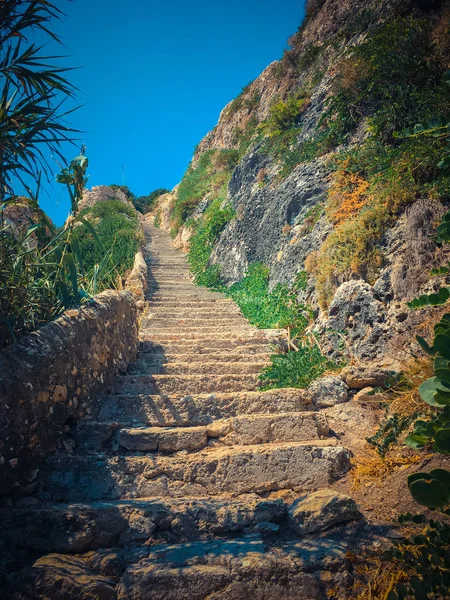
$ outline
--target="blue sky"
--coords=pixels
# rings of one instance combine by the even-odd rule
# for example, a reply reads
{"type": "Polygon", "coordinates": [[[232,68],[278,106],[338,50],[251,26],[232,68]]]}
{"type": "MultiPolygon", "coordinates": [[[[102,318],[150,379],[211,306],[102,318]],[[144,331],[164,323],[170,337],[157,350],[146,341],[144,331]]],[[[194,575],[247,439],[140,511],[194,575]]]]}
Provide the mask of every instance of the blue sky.
{"type": "MultiPolygon", "coordinates": [[[[216,123],[221,109],[271,62],[281,56],[289,36],[296,31],[303,18],[304,1],[233,0],[210,2],[202,0],[190,3],[182,0],[162,1],[124,0],[54,0],[67,15],[57,27],[70,53],[69,64],[81,67],[70,74],[70,79],[79,89],[78,102],[85,105],[69,119],[75,127],[86,132],[82,137],[90,162],[88,186],[122,182],[122,165],[126,183],[135,194],[144,195],[159,187],[171,188],[179,182],[191,158],[194,147],[216,123]]],[[[67,215],[69,204],[66,191],[59,185],[41,196],[41,206],[60,225],[67,215]]],[[[78,154],[77,148],[64,149],[69,160],[78,154]]]]}

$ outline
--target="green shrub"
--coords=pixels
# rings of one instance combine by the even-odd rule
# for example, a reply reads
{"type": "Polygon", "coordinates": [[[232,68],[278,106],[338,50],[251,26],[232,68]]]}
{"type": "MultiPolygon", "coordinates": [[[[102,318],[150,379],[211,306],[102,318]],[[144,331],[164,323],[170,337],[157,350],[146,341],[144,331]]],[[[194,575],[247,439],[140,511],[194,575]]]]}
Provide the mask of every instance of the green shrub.
{"type": "Polygon", "coordinates": [[[188,258],[191,271],[194,275],[196,283],[214,288],[221,288],[220,274],[218,265],[208,266],[209,259],[213,249],[214,243],[227,223],[234,217],[234,210],[230,204],[222,208],[222,199],[218,198],[210,204],[201,218],[194,226],[195,230],[190,240],[190,250],[188,258]]]}
{"type": "Polygon", "coordinates": [[[266,390],[271,389],[287,387],[298,388],[306,388],[316,379],[322,375],[327,370],[331,368],[336,368],[335,364],[330,362],[321,352],[317,345],[309,346],[303,346],[297,351],[293,351],[283,354],[270,356],[272,364],[264,369],[259,377],[262,382],[262,389],[266,390]]]}
{"type": "Polygon", "coordinates": [[[229,288],[228,293],[241,309],[244,315],[252,324],[264,329],[279,328],[291,328],[293,338],[304,330],[309,321],[309,311],[305,306],[297,302],[296,293],[305,285],[299,274],[296,284],[291,289],[286,285],[278,284],[269,292],[269,268],[260,263],[253,263],[249,268],[247,274],[240,282],[236,283],[229,288]]]}
{"type": "Polygon", "coordinates": [[[184,176],[179,186],[177,196],[173,210],[173,226],[176,231],[189,218],[199,203],[207,194],[211,194],[213,197],[225,199],[227,186],[232,172],[238,161],[238,152],[235,150],[207,150],[200,157],[195,167],[190,166],[184,176]]]}
{"type": "Polygon", "coordinates": [[[54,231],[38,206],[36,197],[27,202],[33,216],[29,227],[16,228],[7,220],[9,204],[18,204],[11,198],[0,207],[0,317],[0,345],[4,346],[55,318],[66,309],[81,304],[103,289],[116,286],[119,276],[132,265],[134,255],[139,245],[138,220],[134,209],[116,200],[99,203],[78,213],[78,207],[87,178],[88,160],[83,146],[80,155],[70,162],[57,177],[57,181],[65,185],[69,193],[73,212],[59,231],[54,231]]]}
{"type": "Polygon", "coordinates": [[[5,223],[2,215],[1,222],[0,237],[0,349],[26,334],[37,329],[42,325],[56,317],[64,308],[55,288],[47,273],[41,257],[41,250],[46,246],[45,242],[40,244],[36,249],[31,242],[33,236],[40,234],[44,237],[45,225],[32,225],[19,233],[13,232],[5,223]]]}
{"type": "MultiPolygon", "coordinates": [[[[76,230],[82,256],[84,269],[89,272],[96,264],[100,264],[104,258],[106,250],[110,252],[111,264],[117,270],[118,274],[122,275],[133,266],[134,257],[140,245],[139,222],[136,214],[133,208],[116,199],[99,202],[81,212],[79,215],[94,225],[97,236],[93,236],[91,231],[83,224],[79,225],[76,230]]],[[[109,282],[100,282],[100,291],[109,282]]]]}
{"type": "Polygon", "coordinates": [[[146,196],[133,197],[132,201],[135,208],[143,214],[150,212],[153,208],[157,199],[162,195],[170,192],[170,190],[163,188],[158,188],[146,196]]]}
{"type": "Polygon", "coordinates": [[[263,131],[270,137],[277,137],[290,130],[297,124],[300,116],[309,104],[309,98],[293,96],[284,101],[280,101],[276,102],[271,106],[268,118],[261,126],[263,131]]]}
{"type": "Polygon", "coordinates": [[[364,116],[368,116],[371,132],[385,141],[392,141],[393,132],[403,128],[411,122],[416,122],[421,118],[431,118],[432,114],[440,113],[442,109],[448,111],[447,93],[442,81],[443,71],[433,57],[433,47],[430,22],[412,17],[399,18],[384,24],[370,32],[363,43],[351,49],[346,57],[342,60],[335,88],[329,99],[327,111],[322,118],[321,125],[326,130],[332,144],[336,145],[344,142],[364,116]]]}

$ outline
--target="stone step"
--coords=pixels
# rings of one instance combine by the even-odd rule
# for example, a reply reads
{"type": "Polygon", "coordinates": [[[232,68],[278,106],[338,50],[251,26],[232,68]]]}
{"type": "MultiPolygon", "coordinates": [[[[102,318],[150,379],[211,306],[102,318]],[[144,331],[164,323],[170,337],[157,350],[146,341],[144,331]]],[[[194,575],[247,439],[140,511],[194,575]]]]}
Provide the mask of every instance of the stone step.
{"type": "Polygon", "coordinates": [[[350,469],[350,457],[348,451],[326,440],[304,442],[211,448],[191,454],[180,453],[169,456],[127,456],[121,457],[57,455],[50,456],[41,471],[39,480],[42,497],[52,501],[72,502],[98,500],[112,500],[141,497],[158,497],[215,496],[227,493],[241,494],[248,493],[263,493],[276,490],[291,489],[301,492],[325,487],[345,474],[350,469]]]}
{"type": "Polygon", "coordinates": [[[139,334],[141,339],[140,346],[140,352],[149,354],[156,353],[166,354],[167,357],[173,354],[186,354],[199,356],[219,353],[224,354],[233,354],[238,353],[251,355],[266,354],[273,354],[274,350],[267,341],[264,343],[251,340],[233,340],[229,339],[221,340],[212,340],[210,339],[201,341],[181,340],[170,342],[166,342],[162,345],[151,340],[151,332],[144,331],[139,334]]]}
{"type": "Polygon", "coordinates": [[[163,544],[126,548],[116,551],[106,549],[80,556],[53,554],[38,559],[20,578],[21,598],[62,600],[79,598],[84,600],[268,600],[326,600],[330,597],[346,598],[352,582],[345,553],[355,547],[347,536],[338,541],[329,538],[299,541],[294,539],[263,541],[259,533],[252,533],[231,539],[218,539],[194,541],[189,544],[163,544]]]}
{"type": "Polygon", "coordinates": [[[179,270],[175,272],[171,270],[164,270],[156,271],[152,268],[150,275],[149,280],[154,281],[158,284],[165,283],[175,284],[180,282],[187,283],[193,283],[193,279],[190,275],[188,270],[179,270]]]}
{"type": "Polygon", "coordinates": [[[190,273],[187,269],[183,270],[173,271],[156,271],[152,269],[148,278],[149,284],[154,283],[158,285],[165,284],[183,283],[184,284],[193,284],[194,282],[190,273]]]}
{"type": "Polygon", "coordinates": [[[202,316],[198,317],[162,317],[158,315],[148,316],[141,320],[141,328],[147,328],[174,330],[178,328],[189,329],[205,329],[209,331],[227,330],[242,329],[246,330],[249,326],[248,322],[244,317],[236,315],[235,316],[212,319],[203,319],[202,316]]]}
{"type": "Polygon", "coordinates": [[[140,331],[140,349],[152,348],[152,350],[143,350],[147,352],[153,351],[167,353],[167,355],[181,353],[195,355],[202,355],[213,354],[218,352],[223,353],[225,352],[230,353],[238,352],[252,355],[265,354],[269,353],[272,354],[277,350],[270,344],[261,340],[256,340],[256,343],[251,340],[229,339],[231,338],[212,340],[208,338],[207,340],[179,340],[165,341],[161,343],[152,340],[152,333],[148,330],[140,331]]]}
{"type": "Polygon", "coordinates": [[[234,393],[200,394],[182,397],[154,395],[134,395],[130,396],[110,395],[98,398],[95,407],[88,416],[93,420],[105,422],[109,421],[132,425],[137,424],[152,426],[184,426],[207,425],[218,419],[233,417],[245,414],[274,414],[312,410],[311,397],[304,390],[286,388],[282,389],[252,392],[247,391],[234,393]]]}
{"type": "Polygon", "coordinates": [[[203,359],[187,362],[168,362],[164,364],[150,364],[144,360],[139,360],[135,363],[129,365],[127,375],[152,375],[156,374],[175,375],[196,375],[194,374],[217,375],[246,374],[258,374],[270,363],[267,361],[250,362],[230,361],[226,361],[222,363],[218,361],[208,361],[203,359]]]}
{"type": "Polygon", "coordinates": [[[200,539],[206,535],[224,535],[254,528],[260,523],[275,525],[285,517],[285,505],[282,499],[264,499],[251,493],[236,499],[230,498],[186,498],[181,500],[156,498],[103,502],[94,502],[90,504],[52,504],[40,503],[30,506],[17,504],[14,508],[0,509],[0,527],[5,541],[14,546],[20,546],[36,552],[46,552],[78,553],[103,548],[122,547],[130,544],[143,543],[164,538],[175,541],[200,539]]]}
{"type": "Polygon", "coordinates": [[[234,352],[212,351],[212,352],[203,354],[193,353],[177,353],[167,354],[163,352],[141,352],[139,356],[139,363],[143,363],[147,366],[152,366],[163,365],[173,363],[183,363],[188,364],[197,363],[200,361],[204,364],[211,364],[232,362],[245,363],[262,362],[266,364],[269,360],[271,353],[266,351],[262,351],[256,355],[251,353],[234,352]]]}
{"type": "Polygon", "coordinates": [[[180,342],[184,341],[192,344],[194,340],[201,343],[206,342],[210,342],[218,348],[226,346],[226,342],[230,343],[235,341],[236,345],[248,343],[256,343],[269,344],[277,338],[269,338],[260,330],[249,326],[247,330],[242,332],[240,328],[236,329],[215,331],[215,335],[211,330],[212,328],[203,328],[203,330],[193,327],[191,332],[188,328],[179,329],[178,333],[153,331],[145,328],[140,331],[140,340],[143,341],[147,340],[162,344],[166,342],[180,342]]]}
{"type": "Polygon", "coordinates": [[[162,261],[146,262],[150,273],[157,271],[168,273],[169,272],[179,272],[189,273],[189,264],[185,261],[161,260],[162,261]]]}
{"type": "Polygon", "coordinates": [[[225,296],[215,297],[208,296],[207,299],[196,301],[186,301],[175,297],[170,300],[155,299],[150,302],[150,306],[155,307],[164,307],[168,308],[177,307],[188,307],[203,308],[207,307],[212,309],[216,307],[230,306],[237,307],[233,300],[225,296]]]}
{"type": "Polygon", "coordinates": [[[182,283],[174,284],[158,284],[153,285],[149,285],[147,290],[150,295],[155,293],[162,294],[174,294],[177,296],[193,294],[203,294],[208,295],[211,293],[221,293],[219,292],[212,292],[207,288],[203,288],[196,285],[192,283],[180,284],[182,283]]]}
{"type": "MultiPolygon", "coordinates": [[[[252,336],[261,336],[260,331],[256,327],[252,326],[245,320],[241,323],[236,319],[232,319],[229,325],[215,326],[214,322],[210,321],[201,321],[196,324],[191,322],[168,324],[167,328],[155,327],[155,335],[165,335],[182,337],[180,334],[209,336],[220,332],[221,336],[224,334],[232,334],[245,336],[248,334],[252,336]],[[162,332],[158,330],[164,329],[162,332]]],[[[141,327],[143,329],[151,329],[154,323],[144,317],[141,327]]]]}
{"type": "Polygon", "coordinates": [[[156,308],[150,305],[145,312],[145,317],[153,319],[178,319],[176,321],[190,319],[202,319],[205,321],[211,321],[215,322],[219,319],[243,319],[242,313],[237,308],[233,308],[228,306],[212,308],[206,308],[199,310],[188,306],[181,308],[174,306],[168,309],[167,307],[156,308]]]}
{"type": "Polygon", "coordinates": [[[148,291],[146,296],[150,302],[160,301],[166,303],[176,303],[177,301],[184,302],[190,302],[194,303],[200,301],[218,299],[224,299],[224,296],[217,292],[206,292],[194,290],[191,292],[184,292],[151,290],[148,291]]]}
{"type": "Polygon", "coordinates": [[[271,414],[247,415],[217,420],[208,425],[187,427],[130,427],[116,422],[106,422],[85,421],[78,424],[72,434],[76,442],[75,450],[77,454],[92,454],[116,452],[120,447],[129,451],[173,453],[185,450],[190,452],[205,448],[208,444],[241,445],[252,445],[262,443],[310,441],[327,437],[330,432],[326,418],[322,413],[309,411],[271,414]]]}
{"type": "Polygon", "coordinates": [[[309,541],[290,540],[273,547],[258,534],[251,534],[234,539],[194,541],[187,548],[180,544],[151,546],[147,556],[134,561],[125,571],[116,589],[118,600],[202,600],[206,599],[229,600],[313,600],[327,600],[331,595],[343,599],[350,586],[350,579],[346,570],[346,551],[352,547],[348,544],[329,539],[309,541]],[[333,573],[340,573],[342,577],[334,577],[333,573]]]}
{"type": "Polygon", "coordinates": [[[261,384],[256,373],[241,375],[178,375],[175,377],[172,375],[130,375],[118,376],[116,379],[116,390],[118,394],[126,395],[145,394],[171,394],[180,395],[223,392],[242,391],[246,390],[255,391],[261,384]]]}

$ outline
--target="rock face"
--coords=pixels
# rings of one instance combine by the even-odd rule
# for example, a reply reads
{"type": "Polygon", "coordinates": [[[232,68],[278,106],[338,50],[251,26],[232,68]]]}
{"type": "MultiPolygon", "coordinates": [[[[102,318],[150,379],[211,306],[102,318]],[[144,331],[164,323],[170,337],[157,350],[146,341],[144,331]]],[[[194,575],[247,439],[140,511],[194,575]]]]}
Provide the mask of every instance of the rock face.
{"type": "MultiPolygon", "coordinates": [[[[22,554],[28,552],[35,562],[21,573],[10,595],[15,600],[189,599],[280,598],[326,599],[328,589],[344,589],[349,583],[345,555],[350,539],[297,542],[294,531],[288,532],[288,500],[330,486],[350,469],[350,453],[330,437],[326,416],[314,410],[311,392],[293,389],[255,390],[256,372],[268,361],[272,340],[284,337],[284,330],[261,331],[251,327],[228,297],[191,284],[185,255],[173,249],[168,235],[147,226],[149,281],[145,311],[141,323],[142,352],[126,373],[116,377],[116,393],[102,394],[90,400],[83,414],[73,414],[66,424],[64,438],[36,475],[37,489],[33,497],[11,500],[0,508],[1,544],[8,546],[12,561],[11,572],[25,561],[22,554]],[[260,536],[270,537],[264,544],[260,536]]],[[[314,517],[324,528],[349,517],[349,505],[339,505],[340,517],[332,501],[333,517],[314,517]]],[[[123,350],[124,331],[114,350],[123,350]]]]}
{"type": "Polygon", "coordinates": [[[259,153],[256,147],[242,161],[236,168],[229,184],[229,193],[233,206],[240,216],[226,228],[215,248],[212,261],[221,265],[221,272],[227,282],[233,283],[244,276],[249,264],[256,261],[270,265],[271,283],[286,283],[292,280],[314,245],[319,245],[324,239],[329,228],[325,222],[321,222],[306,236],[295,236],[309,210],[325,200],[328,185],[326,169],[320,160],[296,167],[285,179],[275,184],[276,172],[269,176],[269,181],[263,188],[258,185],[258,173],[265,168],[269,172],[273,167],[268,156],[259,153]],[[282,235],[282,228],[287,225],[293,228],[291,235],[287,237],[282,235]]]}
{"type": "Polygon", "coordinates": [[[90,207],[99,202],[107,201],[112,199],[116,199],[133,208],[133,205],[121,189],[107,186],[95,186],[90,190],[86,189],[83,193],[83,197],[79,204],[78,208],[80,211],[90,207]]]}

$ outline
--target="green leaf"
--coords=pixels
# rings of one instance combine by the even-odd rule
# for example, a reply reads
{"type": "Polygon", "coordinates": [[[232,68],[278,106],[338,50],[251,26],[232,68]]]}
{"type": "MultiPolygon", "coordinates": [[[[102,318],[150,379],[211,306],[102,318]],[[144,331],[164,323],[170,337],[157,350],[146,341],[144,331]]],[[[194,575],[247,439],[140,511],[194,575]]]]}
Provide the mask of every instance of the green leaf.
{"type": "Polygon", "coordinates": [[[450,490],[450,473],[447,469],[437,468],[430,471],[430,476],[431,476],[440,481],[445,485],[447,486],[448,490],[450,490]]]}
{"type": "Polygon", "coordinates": [[[95,229],[92,224],[86,219],[82,217],[77,217],[76,220],[84,224],[88,231],[92,234],[94,238],[101,246],[103,249],[103,245],[95,229]]]}
{"type": "Polygon", "coordinates": [[[415,480],[410,484],[409,488],[412,496],[417,502],[431,509],[440,508],[447,505],[450,499],[449,495],[449,491],[446,486],[440,481],[432,477],[428,474],[422,474],[422,477],[415,480]]]}
{"type": "Polygon", "coordinates": [[[69,308],[72,306],[71,297],[67,284],[63,281],[58,279],[55,283],[55,287],[56,293],[61,295],[62,297],[62,302],[65,309],[69,308]]]}
{"type": "Polygon", "coordinates": [[[436,401],[437,390],[436,387],[436,381],[437,381],[435,377],[428,379],[419,386],[419,393],[421,398],[428,404],[432,406],[441,406],[441,404],[436,401]]]}
{"type": "Polygon", "coordinates": [[[450,454],[450,429],[440,429],[435,435],[435,442],[433,446],[433,450],[443,454],[450,454]]]}
{"type": "MultiPolygon", "coordinates": [[[[450,293],[449,288],[445,287],[446,288],[441,288],[438,293],[441,298],[445,301],[447,301],[450,297],[450,293]]],[[[444,273],[448,273],[449,269],[445,267],[442,267],[444,273]]]]}
{"type": "Polygon", "coordinates": [[[416,339],[417,341],[422,348],[426,353],[431,355],[435,354],[434,350],[432,349],[424,338],[418,335],[417,334],[416,339]]]}
{"type": "Polygon", "coordinates": [[[410,489],[412,484],[416,481],[422,479],[427,476],[427,473],[419,472],[415,473],[414,473],[408,476],[407,483],[409,489],[410,489]]]}
{"type": "Polygon", "coordinates": [[[76,266],[73,257],[70,253],[66,253],[64,260],[65,265],[69,271],[69,277],[72,285],[73,295],[76,303],[79,299],[78,290],[78,274],[76,266]]]}
{"type": "Polygon", "coordinates": [[[429,437],[423,436],[416,434],[411,434],[406,437],[405,442],[406,445],[414,449],[419,449],[424,447],[430,441],[429,437]]]}
{"type": "Polygon", "coordinates": [[[439,353],[443,357],[450,360],[450,336],[442,333],[435,336],[433,346],[439,353]]]}

